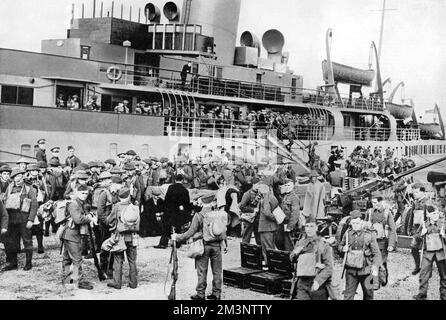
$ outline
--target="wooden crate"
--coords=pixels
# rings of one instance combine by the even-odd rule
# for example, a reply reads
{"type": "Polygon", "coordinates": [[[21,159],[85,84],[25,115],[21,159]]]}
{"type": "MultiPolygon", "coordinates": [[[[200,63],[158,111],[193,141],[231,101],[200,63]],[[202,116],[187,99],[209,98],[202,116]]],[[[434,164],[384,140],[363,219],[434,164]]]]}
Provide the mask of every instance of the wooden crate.
{"type": "Polygon", "coordinates": [[[260,273],[263,271],[241,267],[239,268],[230,269],[226,270],[223,270],[223,282],[225,285],[234,287],[242,289],[248,289],[250,286],[251,275],[260,273]]]}

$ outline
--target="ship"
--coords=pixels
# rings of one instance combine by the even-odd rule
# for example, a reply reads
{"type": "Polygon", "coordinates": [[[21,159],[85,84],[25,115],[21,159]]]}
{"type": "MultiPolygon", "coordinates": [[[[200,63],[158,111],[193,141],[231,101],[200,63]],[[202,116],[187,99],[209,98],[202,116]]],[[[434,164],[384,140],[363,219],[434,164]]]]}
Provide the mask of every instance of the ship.
{"type": "Polygon", "coordinates": [[[327,33],[327,59],[323,63],[321,86],[306,90],[303,77],[289,67],[290,54],[284,51],[286,39],[278,29],[267,30],[261,37],[248,30],[237,37],[242,0],[176,0],[151,2],[135,11],[134,17],[124,17],[123,7],[93,1],[93,13],[86,13],[82,4],[82,14],[77,16],[73,5],[70,26],[66,38],[42,40],[40,53],[0,48],[0,161],[14,163],[19,156],[34,157],[37,139],[46,138],[48,146],[75,146],[77,155],[84,161],[117,157],[117,153],[132,149],[143,159],[151,156],[166,157],[172,160],[185,156],[189,159],[201,159],[209,155],[216,157],[227,154],[229,159],[253,163],[279,163],[286,158],[297,164],[302,174],[308,173],[308,145],[318,142],[315,151],[324,159],[328,158],[333,146],[342,147],[347,155],[359,145],[394,149],[397,157],[407,156],[421,163],[446,154],[446,142],[443,135],[441,139],[424,139],[418,126],[406,127],[387,106],[383,94],[378,58],[373,68],[356,68],[332,62],[328,43],[334,35],[330,29],[327,33]],[[301,126],[290,150],[284,146],[289,142],[278,134],[278,128],[271,124],[247,120],[246,115],[253,111],[259,112],[265,109],[309,117],[319,121],[301,126]],[[76,95],[83,106],[94,96],[101,106],[101,112],[69,109],[58,104],[59,97],[66,100],[76,95]],[[131,110],[142,101],[157,108],[157,113],[150,115],[114,113],[115,107],[126,99],[131,110]],[[340,95],[338,87],[341,83],[350,86],[350,95],[340,95]],[[201,117],[200,109],[208,113],[217,110],[219,117],[201,117]],[[378,90],[367,95],[362,91],[373,85],[377,83],[378,90]],[[181,71],[190,62],[190,70],[184,78],[181,71]],[[261,57],[262,50],[266,50],[266,57],[261,57]]]}

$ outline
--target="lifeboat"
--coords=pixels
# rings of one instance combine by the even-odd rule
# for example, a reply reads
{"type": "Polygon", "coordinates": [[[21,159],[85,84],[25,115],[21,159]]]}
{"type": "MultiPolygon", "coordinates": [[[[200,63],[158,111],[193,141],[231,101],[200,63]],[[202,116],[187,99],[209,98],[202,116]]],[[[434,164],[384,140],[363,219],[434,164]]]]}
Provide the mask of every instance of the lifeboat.
{"type": "Polygon", "coordinates": [[[439,123],[418,123],[420,129],[422,133],[423,134],[431,138],[437,139],[439,138],[443,138],[443,134],[441,126],[439,123]]]}
{"type": "MultiPolygon", "coordinates": [[[[333,62],[333,70],[334,78],[335,82],[358,85],[371,86],[372,82],[375,77],[375,70],[364,70],[355,68],[341,64],[333,62]]],[[[329,68],[328,61],[324,60],[322,63],[323,75],[325,81],[328,81],[329,68]]]]}
{"type": "Polygon", "coordinates": [[[391,115],[395,117],[397,119],[406,119],[411,117],[413,113],[414,108],[412,105],[391,103],[392,102],[387,102],[386,105],[387,110],[389,111],[391,115]]]}

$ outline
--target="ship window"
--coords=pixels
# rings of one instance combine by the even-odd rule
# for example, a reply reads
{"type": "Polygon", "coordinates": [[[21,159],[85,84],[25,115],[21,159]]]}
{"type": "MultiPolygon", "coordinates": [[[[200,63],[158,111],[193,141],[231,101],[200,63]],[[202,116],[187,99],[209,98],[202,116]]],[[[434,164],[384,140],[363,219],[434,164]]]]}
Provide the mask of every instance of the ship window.
{"type": "Polygon", "coordinates": [[[27,105],[33,105],[33,99],[34,89],[32,88],[12,86],[2,86],[1,95],[1,103],[7,103],[27,105]]]}
{"type": "Polygon", "coordinates": [[[81,46],[81,59],[88,60],[90,59],[90,47],[88,46],[81,46]]]}
{"type": "Polygon", "coordinates": [[[21,144],[21,154],[22,156],[25,155],[29,156],[31,151],[31,145],[27,144],[23,144],[22,146],[21,144]]]}

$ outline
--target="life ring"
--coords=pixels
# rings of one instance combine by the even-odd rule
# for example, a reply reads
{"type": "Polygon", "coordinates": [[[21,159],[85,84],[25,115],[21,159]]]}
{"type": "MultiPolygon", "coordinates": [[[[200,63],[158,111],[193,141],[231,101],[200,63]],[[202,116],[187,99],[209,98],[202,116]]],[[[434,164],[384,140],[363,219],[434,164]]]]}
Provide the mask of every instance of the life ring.
{"type": "Polygon", "coordinates": [[[107,69],[107,73],[106,74],[108,79],[112,81],[118,81],[122,76],[122,72],[118,66],[111,66],[107,69]]]}

